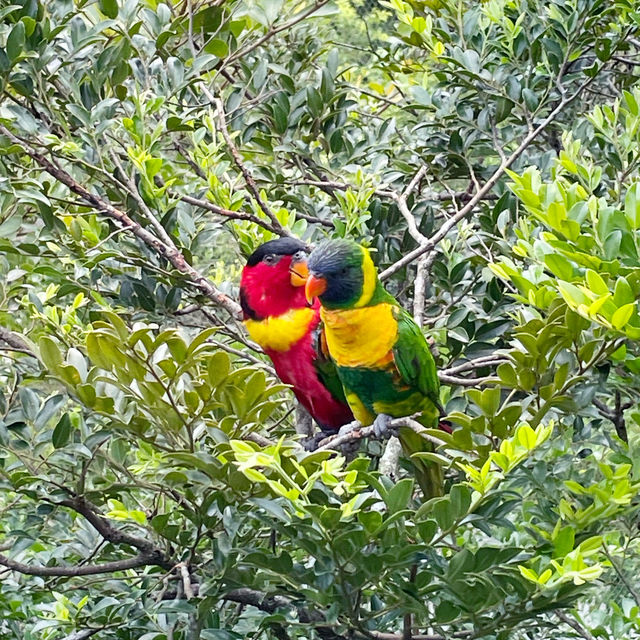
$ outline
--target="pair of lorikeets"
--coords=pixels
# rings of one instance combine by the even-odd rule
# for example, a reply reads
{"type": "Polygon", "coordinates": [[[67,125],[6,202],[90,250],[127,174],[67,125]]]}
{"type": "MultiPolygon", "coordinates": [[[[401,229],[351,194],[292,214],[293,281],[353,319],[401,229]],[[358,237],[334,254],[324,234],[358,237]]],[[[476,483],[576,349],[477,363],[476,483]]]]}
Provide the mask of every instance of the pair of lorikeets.
{"type": "MultiPolygon", "coordinates": [[[[437,427],[440,413],[439,384],[435,363],[423,334],[411,317],[383,287],[368,250],[350,240],[327,240],[312,251],[298,239],[283,238],[266,242],[253,252],[242,272],[240,293],[245,325],[249,334],[270,358],[280,379],[290,385],[297,398],[324,431],[334,432],[354,418],[364,425],[372,425],[379,436],[385,431],[391,418],[420,414],[419,421],[426,427],[437,427]]],[[[441,493],[441,471],[437,465],[419,457],[412,457],[416,478],[425,492],[433,496],[441,493]]],[[[414,431],[404,426],[398,434],[406,456],[430,450],[430,443],[414,431]]]]}

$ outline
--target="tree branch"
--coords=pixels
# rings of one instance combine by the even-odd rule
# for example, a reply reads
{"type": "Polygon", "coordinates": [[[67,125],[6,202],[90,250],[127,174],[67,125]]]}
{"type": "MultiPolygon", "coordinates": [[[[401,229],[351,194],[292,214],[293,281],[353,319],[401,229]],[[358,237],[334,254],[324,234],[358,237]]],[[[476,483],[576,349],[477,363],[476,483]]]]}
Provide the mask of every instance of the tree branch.
{"type": "Polygon", "coordinates": [[[410,234],[418,244],[424,243],[428,239],[418,230],[413,213],[408,209],[407,199],[416,188],[426,173],[427,167],[423,165],[414,176],[404,191],[399,195],[392,191],[391,197],[396,203],[400,212],[405,219],[410,234]]]}
{"type": "Polygon", "coordinates": [[[13,560],[1,554],[0,555],[0,565],[17,572],[26,575],[45,577],[72,577],[94,575],[104,573],[112,573],[145,566],[153,565],[157,565],[156,560],[142,553],[134,557],[123,560],[110,562],[98,565],[88,565],[65,567],[32,566],[19,562],[13,560]]]}
{"type": "Polygon", "coordinates": [[[571,618],[563,612],[558,610],[554,613],[559,619],[574,630],[579,635],[586,640],[595,640],[594,636],[576,620],[571,618]]]}
{"type": "Polygon", "coordinates": [[[277,27],[272,25],[265,35],[252,44],[243,49],[238,50],[226,59],[225,64],[228,65],[243,57],[260,46],[276,34],[286,30],[294,26],[314,13],[323,6],[329,2],[329,0],[316,0],[310,8],[301,12],[298,16],[286,23],[277,27]]]}
{"type": "Polygon", "coordinates": [[[0,326],[0,339],[15,351],[27,354],[35,357],[35,355],[29,346],[21,337],[4,327],[0,326]]]}
{"type": "Polygon", "coordinates": [[[240,588],[230,591],[221,597],[222,599],[246,605],[250,605],[268,613],[273,613],[282,608],[288,609],[295,608],[301,623],[306,624],[315,623],[315,631],[322,640],[348,640],[345,636],[338,634],[328,626],[319,623],[326,622],[324,614],[306,609],[295,604],[293,600],[287,597],[278,595],[268,595],[264,593],[253,589],[245,588],[240,588]]]}
{"type": "Polygon", "coordinates": [[[10,569],[26,575],[41,576],[70,577],[93,575],[103,573],[111,573],[144,566],[158,566],[168,570],[172,569],[174,565],[162,550],[147,540],[129,534],[113,526],[108,520],[97,513],[97,508],[82,497],[76,497],[51,503],[55,505],[68,507],[80,514],[93,526],[103,539],[116,545],[125,544],[137,549],[139,554],[131,558],[94,565],[82,565],[66,567],[31,566],[11,559],[4,555],[0,554],[0,564],[10,569]]]}
{"type": "Polygon", "coordinates": [[[103,630],[104,629],[98,628],[100,629],[87,629],[79,631],[74,632],[69,635],[65,636],[62,640],[86,640],[91,637],[103,630]]]}
{"type": "Polygon", "coordinates": [[[215,105],[217,110],[219,126],[226,144],[232,156],[235,163],[240,170],[244,178],[246,184],[249,190],[253,195],[260,208],[271,221],[272,226],[277,230],[278,235],[285,236],[291,236],[290,232],[282,226],[276,216],[262,198],[260,191],[253,177],[247,168],[239,152],[232,139],[227,126],[223,103],[221,99],[214,97],[206,86],[202,85],[202,89],[205,94],[215,105]]]}
{"type": "Polygon", "coordinates": [[[230,219],[234,219],[248,221],[268,230],[277,235],[283,235],[282,231],[276,227],[265,220],[261,219],[254,215],[249,213],[234,211],[216,205],[207,200],[202,199],[187,195],[178,195],[170,194],[175,197],[184,202],[207,210],[230,219]]]}
{"type": "Polygon", "coordinates": [[[509,360],[506,356],[498,355],[493,355],[489,356],[482,356],[442,370],[440,374],[450,375],[480,368],[495,366],[504,362],[508,362],[509,360]]]}
{"type": "Polygon", "coordinates": [[[404,256],[385,270],[379,276],[381,280],[385,280],[424,254],[432,251],[435,247],[448,233],[460,221],[470,214],[479,203],[486,197],[506,171],[522,154],[537,137],[550,125],[569,103],[573,102],[594,80],[597,74],[583,82],[571,96],[563,98],[542,123],[526,136],[513,153],[502,161],[494,173],[487,181],[455,215],[450,218],[429,238],[415,249],[404,256]]]}
{"type": "Polygon", "coordinates": [[[86,518],[89,522],[104,539],[115,544],[126,544],[139,550],[140,552],[149,556],[162,557],[163,563],[159,565],[166,569],[171,569],[174,565],[157,546],[145,539],[131,535],[113,526],[110,521],[99,514],[96,506],[91,504],[80,496],[63,500],[53,503],[61,506],[65,506],[70,508],[86,518]]]}
{"type": "MultiPolygon", "coordinates": [[[[324,450],[334,449],[346,443],[355,441],[376,435],[373,426],[364,426],[356,420],[342,427],[343,433],[339,433],[325,438],[318,443],[317,451],[324,450]]],[[[444,444],[444,441],[425,433],[426,428],[421,424],[415,420],[413,416],[409,416],[392,419],[389,423],[390,429],[396,429],[402,427],[408,427],[426,440],[437,446],[444,444]]]]}
{"type": "Polygon", "coordinates": [[[182,253],[174,246],[168,245],[132,219],[124,212],[119,210],[109,202],[90,192],[62,168],[9,131],[4,125],[0,125],[0,133],[19,146],[44,170],[79,196],[88,204],[129,231],[166,260],[178,271],[184,275],[197,289],[211,301],[227,310],[233,317],[240,317],[241,313],[240,305],[217,289],[208,279],[189,264],[182,253]]]}
{"type": "Polygon", "coordinates": [[[169,247],[176,248],[173,240],[152,212],[138,191],[136,184],[128,177],[116,153],[112,150],[109,155],[118,171],[120,172],[122,179],[122,185],[136,202],[140,208],[141,211],[154,228],[160,239],[169,247]]]}

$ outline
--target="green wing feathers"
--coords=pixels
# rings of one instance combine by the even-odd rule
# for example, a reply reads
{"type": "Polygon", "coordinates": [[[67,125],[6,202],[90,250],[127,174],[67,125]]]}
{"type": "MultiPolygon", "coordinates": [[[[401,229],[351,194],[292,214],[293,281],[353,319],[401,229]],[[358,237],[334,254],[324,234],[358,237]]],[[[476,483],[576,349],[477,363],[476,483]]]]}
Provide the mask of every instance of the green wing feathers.
{"type": "Polygon", "coordinates": [[[393,350],[394,362],[403,382],[408,386],[418,391],[428,398],[440,412],[439,395],[439,381],[435,362],[423,333],[408,313],[398,306],[394,312],[398,323],[398,337],[393,350]]]}
{"type": "MultiPolygon", "coordinates": [[[[420,420],[425,426],[435,427],[438,417],[442,412],[439,402],[439,381],[435,362],[427,342],[421,330],[405,310],[398,307],[395,313],[398,324],[398,337],[393,350],[394,363],[403,382],[420,394],[422,398],[415,410],[422,410],[424,418],[420,420]]],[[[427,498],[443,495],[443,484],[442,471],[438,464],[421,459],[410,458],[414,466],[416,478],[427,498]]],[[[411,429],[403,428],[398,434],[405,454],[410,457],[413,453],[433,451],[433,445],[411,429]]]]}

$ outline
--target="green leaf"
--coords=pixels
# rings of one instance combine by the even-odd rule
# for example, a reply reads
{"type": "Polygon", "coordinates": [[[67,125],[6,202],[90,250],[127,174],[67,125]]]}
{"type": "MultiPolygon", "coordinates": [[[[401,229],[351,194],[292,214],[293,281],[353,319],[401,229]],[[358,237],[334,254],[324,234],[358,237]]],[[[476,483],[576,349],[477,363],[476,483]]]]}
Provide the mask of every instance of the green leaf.
{"type": "Polygon", "coordinates": [[[563,557],[572,551],[574,547],[575,533],[574,528],[570,525],[566,525],[560,529],[553,539],[554,549],[554,557],[563,557]]]}
{"type": "Polygon", "coordinates": [[[446,600],[442,600],[435,609],[435,616],[438,623],[443,624],[455,620],[460,614],[460,609],[453,603],[446,600]]]}
{"type": "Polygon", "coordinates": [[[167,119],[166,124],[168,131],[192,131],[194,126],[184,123],[183,119],[175,116],[172,116],[167,119]]]}
{"type": "Polygon", "coordinates": [[[571,280],[574,275],[574,267],[568,259],[559,254],[549,254],[544,256],[544,261],[546,265],[552,272],[555,276],[563,280],[571,280]]]}
{"type": "Polygon", "coordinates": [[[98,4],[103,14],[109,18],[114,19],[118,16],[119,9],[117,0],[99,0],[98,4]]]}
{"type": "Polygon", "coordinates": [[[204,48],[206,52],[211,54],[219,58],[225,58],[229,52],[229,48],[227,44],[224,40],[218,39],[212,39],[204,48]]]}
{"type": "Polygon", "coordinates": [[[449,498],[442,498],[435,503],[433,509],[433,515],[440,528],[445,531],[451,528],[455,519],[449,498]]]}
{"type": "Polygon", "coordinates": [[[63,357],[57,344],[53,339],[48,336],[44,336],[40,338],[39,345],[41,359],[45,366],[51,371],[55,371],[58,366],[63,363],[63,357]]]}
{"type": "Polygon", "coordinates": [[[15,24],[10,33],[7,39],[6,48],[7,55],[11,61],[15,61],[22,52],[25,42],[25,24],[21,21],[15,24]]]}
{"type": "Polygon", "coordinates": [[[53,431],[52,440],[53,445],[56,449],[64,447],[69,442],[72,429],[71,421],[68,413],[65,413],[59,421],[53,431]]]}
{"type": "Polygon", "coordinates": [[[450,489],[449,497],[452,510],[455,518],[458,519],[466,515],[471,503],[471,493],[468,487],[462,484],[456,484],[450,489]]]}
{"type": "Polygon", "coordinates": [[[213,388],[217,388],[226,378],[230,370],[230,360],[228,355],[224,351],[219,351],[209,358],[208,367],[208,376],[210,384],[213,388]]]}
{"type": "Polygon", "coordinates": [[[34,19],[28,16],[22,16],[21,19],[25,26],[25,33],[26,37],[30,37],[33,33],[35,29],[37,23],[34,19]]]}
{"type": "Polygon", "coordinates": [[[509,116],[515,105],[513,101],[502,97],[497,100],[495,119],[497,124],[505,120],[509,116]]]}
{"type": "Polygon", "coordinates": [[[368,533],[371,533],[378,529],[382,523],[382,514],[376,511],[371,511],[367,512],[360,512],[358,515],[358,519],[368,533]]]}
{"type": "Polygon", "coordinates": [[[587,285],[591,291],[599,296],[609,294],[609,288],[601,276],[593,270],[589,269],[585,273],[587,285]]]}
{"type": "Polygon", "coordinates": [[[640,226],[640,182],[637,182],[629,187],[625,196],[625,216],[628,221],[631,228],[637,230],[640,226]]]}
{"type": "Polygon", "coordinates": [[[611,321],[612,326],[616,329],[621,329],[627,324],[634,312],[635,308],[635,303],[629,303],[617,309],[612,316],[611,321]]]}
{"type": "Polygon", "coordinates": [[[410,499],[413,492],[414,483],[412,479],[405,478],[396,483],[396,484],[388,493],[386,497],[384,498],[390,513],[393,514],[407,508],[410,499]]]}
{"type": "Polygon", "coordinates": [[[518,385],[517,375],[515,370],[513,366],[509,363],[502,363],[497,368],[496,372],[500,380],[503,385],[509,387],[514,388],[518,385]]]}

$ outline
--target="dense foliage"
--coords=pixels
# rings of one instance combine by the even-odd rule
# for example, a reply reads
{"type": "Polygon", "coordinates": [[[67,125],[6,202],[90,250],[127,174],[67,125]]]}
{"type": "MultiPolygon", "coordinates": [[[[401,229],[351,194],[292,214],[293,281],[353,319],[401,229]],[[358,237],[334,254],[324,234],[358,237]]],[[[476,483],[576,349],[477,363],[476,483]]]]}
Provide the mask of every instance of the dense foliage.
{"type": "Polygon", "coordinates": [[[640,638],[638,546],[640,315],[640,5],[633,0],[393,0],[389,2],[261,0],[18,0],[0,5],[0,637],[13,639],[230,640],[234,638],[368,639],[640,638]],[[414,484],[409,463],[380,473],[381,442],[362,442],[359,456],[349,461],[330,446],[308,453],[296,433],[293,398],[243,332],[238,316],[237,284],[244,257],[264,240],[289,233],[313,242],[327,236],[350,236],[371,246],[387,286],[413,314],[432,342],[443,384],[441,398],[455,431],[431,433],[442,444],[431,458],[445,467],[446,496],[426,501],[414,484]]]}

